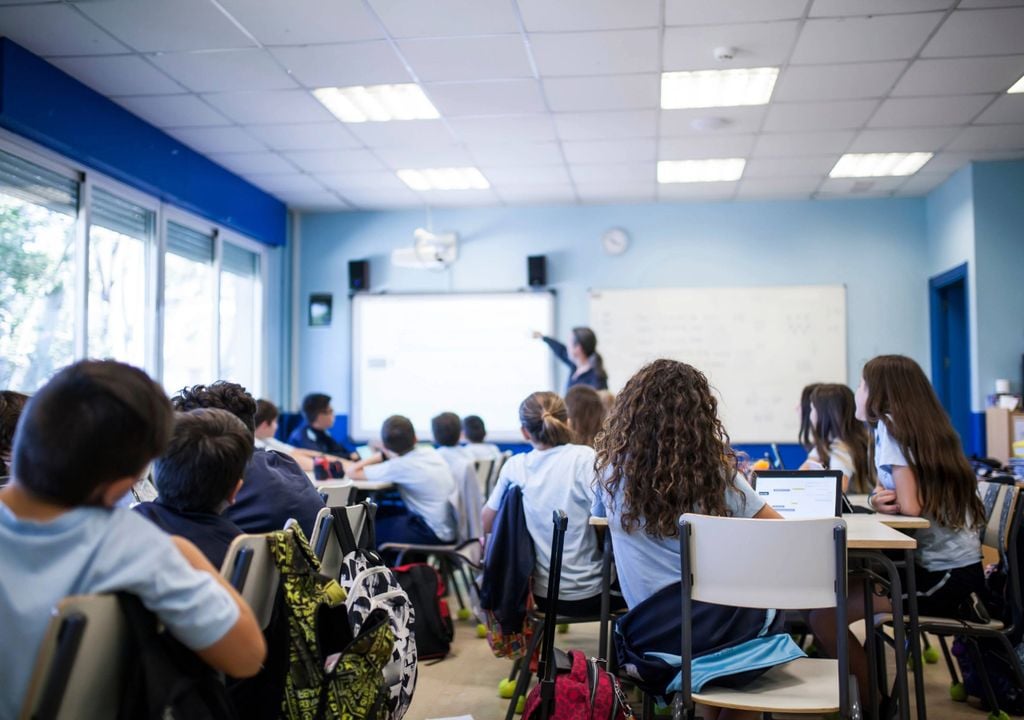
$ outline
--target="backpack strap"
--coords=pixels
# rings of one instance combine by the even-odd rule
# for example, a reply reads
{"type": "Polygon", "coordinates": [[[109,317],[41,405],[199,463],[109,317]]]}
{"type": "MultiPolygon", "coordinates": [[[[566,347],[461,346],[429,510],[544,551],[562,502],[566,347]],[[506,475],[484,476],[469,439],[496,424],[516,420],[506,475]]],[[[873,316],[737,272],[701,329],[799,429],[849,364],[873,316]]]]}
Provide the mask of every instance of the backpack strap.
{"type": "MultiPolygon", "coordinates": [[[[332,524],[335,535],[341,547],[343,556],[360,549],[359,539],[355,538],[354,532],[349,521],[347,508],[330,508],[334,519],[332,524]]],[[[363,506],[366,518],[361,536],[366,538],[367,550],[376,551],[375,522],[376,504],[369,500],[365,500],[358,504],[363,506]]]]}

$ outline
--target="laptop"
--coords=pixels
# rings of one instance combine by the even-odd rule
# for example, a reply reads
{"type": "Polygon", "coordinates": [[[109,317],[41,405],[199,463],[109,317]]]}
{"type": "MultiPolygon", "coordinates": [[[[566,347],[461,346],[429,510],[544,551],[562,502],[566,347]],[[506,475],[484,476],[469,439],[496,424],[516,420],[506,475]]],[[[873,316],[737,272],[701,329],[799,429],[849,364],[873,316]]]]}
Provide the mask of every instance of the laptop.
{"type": "Polygon", "coordinates": [[[752,486],[758,495],[784,518],[804,519],[832,517],[840,517],[842,513],[842,471],[820,470],[803,471],[781,470],[756,471],[752,477],[752,486]]]}
{"type": "Polygon", "coordinates": [[[356,453],[359,455],[360,459],[367,459],[375,455],[378,451],[373,448],[369,445],[361,445],[356,448],[356,453]]]}

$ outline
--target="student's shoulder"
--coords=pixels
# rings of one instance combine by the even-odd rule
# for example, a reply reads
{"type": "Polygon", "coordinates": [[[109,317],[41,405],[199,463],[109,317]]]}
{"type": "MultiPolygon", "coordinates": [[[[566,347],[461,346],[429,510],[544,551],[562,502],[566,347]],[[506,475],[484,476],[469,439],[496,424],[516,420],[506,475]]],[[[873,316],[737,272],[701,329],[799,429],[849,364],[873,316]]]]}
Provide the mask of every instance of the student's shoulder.
{"type": "Polygon", "coordinates": [[[92,520],[100,526],[103,537],[98,550],[110,560],[111,556],[125,556],[136,557],[141,554],[150,555],[163,553],[172,546],[170,536],[156,523],[155,514],[152,519],[141,511],[124,508],[115,508],[108,511],[100,511],[92,520]]]}

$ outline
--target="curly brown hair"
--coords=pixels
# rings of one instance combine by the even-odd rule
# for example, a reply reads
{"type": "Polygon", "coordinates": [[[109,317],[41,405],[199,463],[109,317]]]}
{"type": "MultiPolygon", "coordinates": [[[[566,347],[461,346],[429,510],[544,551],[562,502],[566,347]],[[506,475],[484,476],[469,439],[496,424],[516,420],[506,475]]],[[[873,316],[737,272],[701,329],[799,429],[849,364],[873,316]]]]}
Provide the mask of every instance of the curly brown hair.
{"type": "Polygon", "coordinates": [[[254,432],[257,407],[256,399],[242,386],[228,381],[220,380],[208,385],[197,385],[183,388],[170,400],[175,411],[185,412],[201,408],[213,408],[226,410],[234,414],[243,422],[250,433],[254,432]]]}
{"type": "Polygon", "coordinates": [[[11,456],[15,431],[19,418],[30,396],[15,391],[5,390],[0,392],[0,476],[8,476],[7,461],[11,456]]]}
{"type": "Polygon", "coordinates": [[[717,402],[703,373],[686,363],[660,358],[641,368],[617,395],[614,408],[596,442],[596,475],[613,504],[618,490],[623,489],[621,520],[623,531],[632,532],[642,527],[647,535],[657,538],[676,536],[679,515],[687,511],[724,517],[729,514],[725,496],[726,489],[739,493],[735,483],[736,457],[729,444],[729,437],[717,414],[717,402]]]}

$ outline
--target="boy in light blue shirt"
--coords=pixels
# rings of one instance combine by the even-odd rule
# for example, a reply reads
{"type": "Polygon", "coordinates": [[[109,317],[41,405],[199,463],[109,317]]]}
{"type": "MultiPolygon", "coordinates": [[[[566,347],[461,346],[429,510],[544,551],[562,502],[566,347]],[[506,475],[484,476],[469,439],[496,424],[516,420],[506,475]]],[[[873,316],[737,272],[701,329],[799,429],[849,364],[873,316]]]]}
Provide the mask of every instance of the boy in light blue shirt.
{"type": "Polygon", "coordinates": [[[172,411],[161,388],[139,369],[111,361],[82,361],[60,371],[27,405],[15,435],[11,484],[0,490],[0,625],[0,718],[17,717],[25,694],[40,643],[54,607],[66,596],[124,591],[137,596],[177,638],[211,666],[237,678],[256,674],[267,652],[262,634],[249,606],[224,581],[196,547],[184,539],[168,536],[140,515],[114,506],[166,446],[171,433],[172,411]]]}

